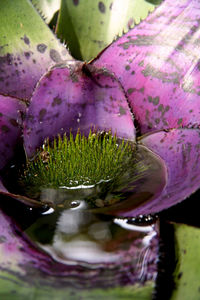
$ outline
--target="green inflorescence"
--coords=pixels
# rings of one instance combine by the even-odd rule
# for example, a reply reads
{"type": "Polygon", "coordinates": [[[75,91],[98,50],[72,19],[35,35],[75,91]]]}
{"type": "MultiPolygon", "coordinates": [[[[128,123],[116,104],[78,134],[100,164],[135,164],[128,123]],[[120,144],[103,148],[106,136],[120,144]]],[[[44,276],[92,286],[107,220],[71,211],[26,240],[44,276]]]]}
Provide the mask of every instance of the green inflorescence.
{"type": "Polygon", "coordinates": [[[128,167],[133,156],[133,144],[123,140],[119,141],[116,135],[112,136],[111,132],[105,133],[97,133],[90,131],[89,136],[86,137],[78,131],[75,138],[71,132],[68,138],[65,133],[62,138],[59,134],[52,143],[47,139],[36,157],[33,161],[27,161],[25,169],[20,176],[19,182],[21,186],[25,186],[28,191],[32,190],[34,194],[36,190],[41,190],[41,188],[52,188],[57,189],[63,186],[71,187],[83,185],[87,186],[97,184],[102,181],[111,181],[116,179],[128,167]]]}

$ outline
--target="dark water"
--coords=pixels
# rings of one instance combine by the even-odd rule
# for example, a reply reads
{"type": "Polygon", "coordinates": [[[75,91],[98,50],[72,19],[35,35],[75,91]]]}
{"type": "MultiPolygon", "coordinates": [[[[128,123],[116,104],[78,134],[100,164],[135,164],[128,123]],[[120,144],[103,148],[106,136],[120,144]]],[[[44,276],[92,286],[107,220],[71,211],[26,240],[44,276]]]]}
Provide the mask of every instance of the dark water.
{"type": "MultiPolygon", "coordinates": [[[[103,179],[96,183],[92,184],[79,184],[71,186],[65,185],[56,188],[49,186],[39,186],[39,195],[33,198],[41,203],[46,204],[55,209],[57,207],[64,209],[73,206],[79,205],[81,201],[85,201],[88,207],[95,213],[109,214],[115,216],[123,216],[123,213],[131,211],[158,196],[166,184],[165,169],[161,160],[149,150],[142,146],[138,146],[134,154],[123,166],[116,178],[112,178],[107,180],[103,179]]],[[[20,170],[22,163],[20,160],[12,162],[10,166],[7,167],[3,175],[3,182],[7,189],[13,193],[30,197],[31,193],[27,195],[27,191],[24,191],[18,183],[19,168],[20,170]]],[[[31,205],[27,199],[27,203],[30,207],[31,205]]],[[[129,216],[134,217],[134,212],[129,216]]]]}
{"type": "Polygon", "coordinates": [[[48,279],[54,285],[76,286],[80,288],[88,287],[93,288],[114,287],[132,285],[136,283],[154,279],[156,274],[157,231],[155,225],[151,223],[156,221],[149,216],[149,224],[146,226],[138,226],[134,224],[136,220],[129,220],[94,214],[85,209],[85,203],[83,202],[78,206],[73,208],[41,211],[27,209],[20,204],[13,204],[13,212],[9,209],[5,199],[3,207],[3,212],[10,215],[12,221],[8,230],[13,232],[20,245],[24,245],[19,253],[25,255],[25,262],[19,261],[21,269],[25,271],[26,275],[24,279],[29,282],[33,279],[48,285],[48,279]]]}
{"type": "MultiPolygon", "coordinates": [[[[137,283],[142,284],[147,281],[155,280],[157,272],[157,255],[158,247],[157,220],[156,216],[132,216],[124,218],[123,213],[138,207],[149,201],[160,193],[165,184],[164,170],[160,161],[143,146],[138,147],[136,159],[144,164],[145,170],[138,178],[138,169],[130,167],[123,172],[118,184],[108,184],[106,190],[98,189],[102,185],[89,187],[69,188],[63,187],[59,189],[45,188],[41,190],[39,201],[45,205],[41,209],[22,204],[14,199],[3,197],[1,201],[2,219],[6,225],[4,234],[5,240],[3,247],[9,249],[9,242],[21,246],[14,252],[20,272],[12,270],[12,261],[13,253],[7,256],[5,267],[9,274],[13,273],[27,283],[33,282],[40,287],[48,285],[55,287],[73,286],[82,289],[111,288],[131,286],[137,283]],[[97,206],[91,205],[91,198],[93,202],[97,200],[97,206]],[[109,205],[105,205],[105,199],[110,199],[109,205]],[[116,202],[116,195],[121,200],[116,202]]],[[[15,193],[20,193],[13,179],[17,179],[18,162],[13,162],[5,172],[4,181],[8,189],[15,193]]]]}

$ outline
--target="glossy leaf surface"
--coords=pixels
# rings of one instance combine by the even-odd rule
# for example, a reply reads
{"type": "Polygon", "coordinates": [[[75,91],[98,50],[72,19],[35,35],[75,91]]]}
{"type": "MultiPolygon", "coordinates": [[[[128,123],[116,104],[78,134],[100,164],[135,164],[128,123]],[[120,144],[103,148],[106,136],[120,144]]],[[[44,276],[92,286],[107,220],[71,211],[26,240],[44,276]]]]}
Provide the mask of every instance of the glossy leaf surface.
{"type": "Polygon", "coordinates": [[[12,0],[1,0],[0,19],[1,19],[0,38],[0,93],[20,98],[25,100],[29,100],[35,86],[41,75],[47,71],[50,66],[67,59],[71,58],[64,46],[59,43],[59,42],[32,6],[29,1],[23,0],[16,0],[14,4],[12,0]]]}
{"type": "Polygon", "coordinates": [[[200,32],[199,22],[200,12],[199,2],[195,0],[172,1],[166,0],[151,14],[141,23],[106,49],[94,63],[96,66],[103,66],[114,72],[116,76],[120,81],[125,89],[135,117],[138,122],[138,129],[143,133],[161,129],[185,127],[198,127],[200,120],[199,59],[200,46],[199,42],[200,32]]]}
{"type": "Polygon", "coordinates": [[[166,165],[168,174],[167,183],[160,196],[143,206],[139,211],[140,214],[156,213],[176,204],[190,196],[193,193],[200,187],[200,176],[199,172],[200,154],[200,133],[199,129],[175,129],[168,132],[162,131],[147,135],[141,138],[140,143],[160,156],[164,161],[166,165]]]}
{"type": "Polygon", "coordinates": [[[110,43],[112,42],[117,35],[122,35],[122,32],[127,30],[132,27],[146,17],[148,13],[154,9],[154,5],[149,3],[144,0],[113,0],[102,1],[94,0],[83,1],[75,0],[71,1],[67,0],[61,0],[61,8],[56,32],[59,38],[67,43],[72,55],[78,59],[85,60],[87,61],[93,58],[110,43]]]}

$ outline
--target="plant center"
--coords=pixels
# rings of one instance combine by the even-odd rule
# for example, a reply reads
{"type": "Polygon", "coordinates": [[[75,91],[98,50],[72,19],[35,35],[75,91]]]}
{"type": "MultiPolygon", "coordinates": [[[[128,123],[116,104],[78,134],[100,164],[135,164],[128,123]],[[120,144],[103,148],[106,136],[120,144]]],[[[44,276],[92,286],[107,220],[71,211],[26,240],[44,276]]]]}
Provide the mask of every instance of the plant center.
{"type": "Polygon", "coordinates": [[[130,182],[134,182],[142,177],[147,168],[135,158],[135,146],[133,143],[120,140],[109,132],[98,133],[90,131],[88,138],[79,132],[74,137],[71,132],[68,138],[65,134],[62,138],[59,134],[52,143],[47,139],[39,150],[33,160],[28,160],[24,169],[20,173],[18,182],[24,193],[29,197],[53,204],[64,206],[69,202],[74,205],[81,199],[85,201],[91,208],[108,206],[123,200],[125,196],[122,191],[130,182]]]}

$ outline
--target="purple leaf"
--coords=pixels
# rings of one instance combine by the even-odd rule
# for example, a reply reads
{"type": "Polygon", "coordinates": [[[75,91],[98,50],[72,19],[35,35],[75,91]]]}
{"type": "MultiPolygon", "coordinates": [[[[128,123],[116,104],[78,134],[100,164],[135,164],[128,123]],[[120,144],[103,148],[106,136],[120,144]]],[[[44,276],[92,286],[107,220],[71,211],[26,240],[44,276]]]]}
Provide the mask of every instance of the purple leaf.
{"type": "Polygon", "coordinates": [[[2,178],[0,176],[0,193],[3,194],[1,193],[5,194],[9,193],[8,192],[6,188],[4,186],[2,182],[2,178]]]}
{"type": "MultiPolygon", "coordinates": [[[[22,132],[22,113],[26,111],[26,106],[24,102],[18,99],[14,98],[8,96],[0,95],[0,172],[5,167],[14,156],[16,148],[21,138],[22,132]]],[[[0,193],[11,197],[29,205],[36,206],[41,206],[41,204],[33,200],[26,197],[20,196],[11,193],[5,188],[0,175],[0,193]]]]}
{"type": "MultiPolygon", "coordinates": [[[[140,143],[160,156],[165,162],[168,173],[168,178],[167,183],[161,194],[156,198],[132,212],[133,215],[156,213],[161,211],[176,204],[190,196],[193,193],[200,187],[200,175],[199,171],[200,157],[200,129],[175,129],[168,132],[162,131],[146,135],[141,138],[140,143]]],[[[131,213],[129,212],[129,217],[131,213]]]]}
{"type": "Polygon", "coordinates": [[[166,0],[144,21],[108,47],[92,64],[99,67],[104,67],[112,71],[119,80],[127,93],[128,99],[140,128],[142,133],[162,129],[184,127],[182,126],[193,127],[198,126],[200,122],[200,65],[199,61],[200,45],[199,41],[200,33],[200,10],[199,1],[195,0],[174,1],[166,0]]]}
{"type": "Polygon", "coordinates": [[[0,149],[0,170],[4,167],[13,156],[14,155],[15,147],[21,135],[21,126],[22,124],[21,113],[25,111],[26,107],[26,105],[21,101],[15,98],[10,97],[6,96],[0,95],[0,149]]]}
{"type": "MultiPolygon", "coordinates": [[[[16,146],[21,136],[22,131],[21,128],[22,122],[21,113],[25,111],[26,106],[23,102],[18,99],[2,95],[0,95],[0,170],[2,170],[14,155],[16,146]]],[[[0,193],[8,194],[8,190],[4,187],[0,176],[0,193]]]]}
{"type": "Polygon", "coordinates": [[[30,106],[28,110],[24,124],[24,142],[27,155],[29,156],[33,154],[37,147],[40,147],[46,137],[52,138],[58,134],[69,133],[70,129],[75,133],[79,128],[87,135],[91,127],[95,127],[99,130],[111,130],[119,137],[127,138],[131,140],[135,140],[135,132],[132,115],[129,108],[124,92],[121,86],[113,75],[103,69],[97,69],[91,66],[86,67],[84,63],[78,63],[72,65],[68,65],[64,67],[57,67],[47,73],[40,81],[32,97],[30,106]]]}

